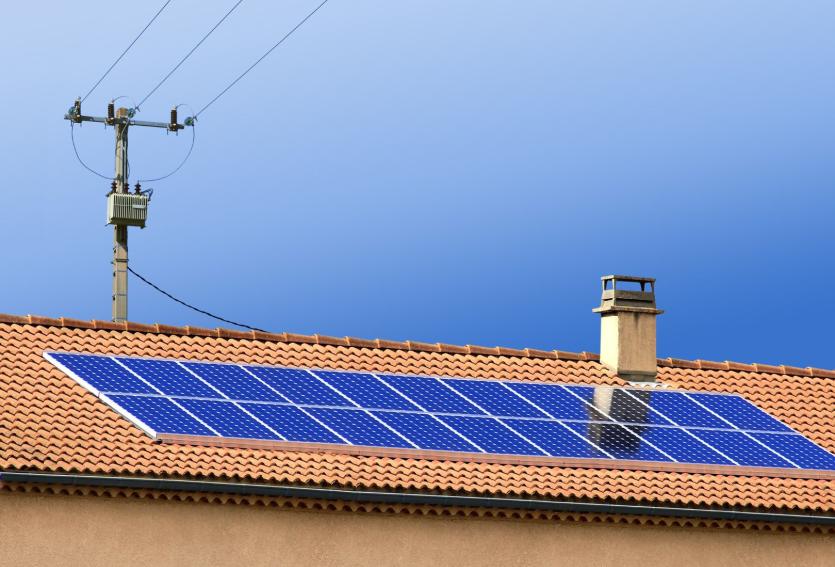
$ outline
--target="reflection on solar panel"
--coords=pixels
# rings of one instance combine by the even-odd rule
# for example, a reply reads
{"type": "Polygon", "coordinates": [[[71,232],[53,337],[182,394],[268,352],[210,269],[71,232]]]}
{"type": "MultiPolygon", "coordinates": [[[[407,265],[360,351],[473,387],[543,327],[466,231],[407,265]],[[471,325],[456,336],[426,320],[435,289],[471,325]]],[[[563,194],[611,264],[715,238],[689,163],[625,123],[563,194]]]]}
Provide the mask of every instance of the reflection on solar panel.
{"type": "Polygon", "coordinates": [[[664,390],[427,377],[212,363],[46,352],[45,357],[152,437],[166,442],[251,443],[266,447],[308,448],[440,458],[626,468],[676,467],[680,470],[720,471],[744,474],[829,474],[835,470],[835,456],[739,396],[664,390]]]}

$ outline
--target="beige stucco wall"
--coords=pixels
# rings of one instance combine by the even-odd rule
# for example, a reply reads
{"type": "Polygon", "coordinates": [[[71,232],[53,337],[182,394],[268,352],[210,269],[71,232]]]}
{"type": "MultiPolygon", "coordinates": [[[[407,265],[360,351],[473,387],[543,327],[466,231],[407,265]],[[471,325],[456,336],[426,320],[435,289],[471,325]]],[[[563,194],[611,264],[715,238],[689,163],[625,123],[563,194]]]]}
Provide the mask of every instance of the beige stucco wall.
{"type": "Polygon", "coordinates": [[[253,506],[168,502],[123,498],[13,494],[0,494],[0,565],[340,565],[427,565],[530,566],[549,565],[594,566],[713,565],[740,567],[780,565],[835,566],[835,536],[785,533],[781,534],[750,531],[617,526],[533,521],[455,519],[334,512],[305,512],[253,506]]]}

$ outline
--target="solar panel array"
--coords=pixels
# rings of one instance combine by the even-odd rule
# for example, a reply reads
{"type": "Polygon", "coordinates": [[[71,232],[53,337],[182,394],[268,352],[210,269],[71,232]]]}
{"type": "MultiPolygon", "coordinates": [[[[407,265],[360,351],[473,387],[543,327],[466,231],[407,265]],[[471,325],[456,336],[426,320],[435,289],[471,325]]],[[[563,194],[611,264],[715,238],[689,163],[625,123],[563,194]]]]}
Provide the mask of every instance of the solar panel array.
{"type": "Polygon", "coordinates": [[[835,471],[833,455],[737,395],[661,390],[383,374],[80,354],[48,353],[44,356],[153,437],[171,435],[429,451],[612,461],[633,461],[835,471]]]}

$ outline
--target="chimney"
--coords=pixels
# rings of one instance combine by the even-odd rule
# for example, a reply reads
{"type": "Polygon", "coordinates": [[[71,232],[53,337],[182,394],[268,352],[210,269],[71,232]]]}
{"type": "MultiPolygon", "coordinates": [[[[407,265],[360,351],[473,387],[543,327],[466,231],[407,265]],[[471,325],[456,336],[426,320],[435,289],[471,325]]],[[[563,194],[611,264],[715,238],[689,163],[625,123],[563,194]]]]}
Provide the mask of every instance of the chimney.
{"type": "Polygon", "coordinates": [[[624,380],[635,382],[650,382],[655,380],[657,372],[656,349],[656,316],[664,312],[656,308],[654,289],[655,279],[651,278],[617,275],[602,276],[602,290],[601,305],[592,311],[601,314],[601,335],[600,358],[601,363],[613,370],[624,380]]]}

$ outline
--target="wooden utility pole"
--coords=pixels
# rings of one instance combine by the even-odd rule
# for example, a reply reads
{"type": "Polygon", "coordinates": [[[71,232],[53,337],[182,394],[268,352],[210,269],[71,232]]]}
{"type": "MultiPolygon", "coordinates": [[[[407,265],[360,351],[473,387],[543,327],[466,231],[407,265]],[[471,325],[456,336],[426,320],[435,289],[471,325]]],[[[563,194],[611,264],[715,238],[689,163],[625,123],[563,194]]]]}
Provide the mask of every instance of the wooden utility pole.
{"type": "MultiPolygon", "coordinates": [[[[172,109],[169,122],[152,122],[133,120],[135,109],[121,108],[115,110],[113,101],[109,104],[106,117],[85,116],[81,114],[81,101],[77,100],[64,118],[74,123],[97,122],[115,127],[115,174],[108,200],[108,223],[114,225],[112,316],[113,322],[125,322],[128,317],[128,226],[138,226],[144,228],[149,197],[141,192],[138,183],[134,194],[129,194],[128,131],[130,126],[138,126],[162,128],[174,133],[185,127],[177,122],[177,107],[172,109]]],[[[185,121],[190,125],[190,118],[185,121]]]]}

